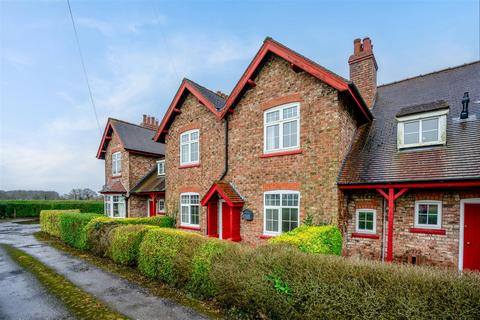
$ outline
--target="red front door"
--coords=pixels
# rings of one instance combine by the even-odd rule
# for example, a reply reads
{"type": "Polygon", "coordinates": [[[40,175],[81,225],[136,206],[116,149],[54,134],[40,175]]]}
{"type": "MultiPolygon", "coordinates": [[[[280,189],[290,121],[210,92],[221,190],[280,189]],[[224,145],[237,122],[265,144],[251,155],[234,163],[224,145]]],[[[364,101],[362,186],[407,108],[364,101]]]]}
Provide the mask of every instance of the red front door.
{"type": "Polygon", "coordinates": [[[149,216],[152,217],[156,216],[156,209],[155,202],[151,199],[149,199],[148,204],[149,216]]]}
{"type": "Polygon", "coordinates": [[[476,270],[480,271],[480,239],[479,235],[480,231],[480,204],[470,204],[466,203],[464,210],[464,230],[463,253],[463,268],[465,269],[476,270]]]}

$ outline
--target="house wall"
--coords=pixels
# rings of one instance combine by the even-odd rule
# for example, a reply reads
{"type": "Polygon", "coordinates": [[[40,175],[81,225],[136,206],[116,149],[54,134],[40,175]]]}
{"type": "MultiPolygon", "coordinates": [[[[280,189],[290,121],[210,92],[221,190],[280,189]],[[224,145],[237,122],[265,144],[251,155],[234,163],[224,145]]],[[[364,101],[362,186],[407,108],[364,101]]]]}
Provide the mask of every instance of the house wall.
{"type": "Polygon", "coordinates": [[[130,169],[132,166],[129,162],[130,158],[128,152],[124,150],[119,138],[115,133],[112,133],[112,138],[108,145],[106,149],[105,160],[105,183],[110,184],[116,181],[120,181],[127,191],[129,190],[130,182],[130,169]],[[112,154],[121,151],[122,163],[122,171],[120,176],[112,177],[112,154]]]}
{"type": "MultiPolygon", "coordinates": [[[[109,184],[119,180],[127,191],[134,187],[138,182],[142,178],[156,165],[156,161],[160,159],[159,157],[155,157],[140,155],[125,151],[117,135],[113,132],[112,138],[107,147],[105,157],[105,183],[109,184]],[[120,176],[116,177],[112,177],[112,154],[119,151],[122,153],[122,171],[120,176]]],[[[128,199],[127,210],[128,217],[146,217],[147,215],[146,197],[144,202],[143,200],[144,196],[130,195],[128,199]]]]}
{"type": "Polygon", "coordinates": [[[264,65],[254,79],[256,86],[248,90],[238,102],[233,113],[229,117],[229,170],[225,180],[231,182],[245,201],[245,207],[254,211],[254,221],[241,221],[241,236],[244,241],[258,243],[263,232],[263,192],[268,189],[296,189],[300,191],[300,223],[309,215],[315,223],[337,223],[340,196],[335,182],[344,157],[354,136],[356,125],[350,109],[346,107],[347,103],[336,90],[304,72],[296,73],[285,60],[273,55],[266,60],[264,65]],[[293,101],[300,101],[300,146],[302,154],[288,155],[263,158],[264,135],[264,110],[269,107],[274,107],[293,101]]]}
{"type": "MultiPolygon", "coordinates": [[[[214,114],[198,101],[196,97],[189,93],[180,106],[181,114],[177,115],[169,129],[166,138],[166,212],[169,216],[174,216],[177,220],[177,225],[180,226],[179,205],[180,193],[185,192],[198,192],[201,200],[215,180],[219,179],[224,167],[224,130],[223,121],[219,120],[214,114]],[[180,168],[180,134],[193,129],[200,129],[200,165],[196,167],[180,168]]],[[[200,211],[200,225],[202,234],[206,232],[206,207],[201,207],[200,211]]]]}
{"type": "MultiPolygon", "coordinates": [[[[471,198],[480,198],[480,188],[471,188],[460,190],[443,190],[433,189],[411,190],[395,201],[393,244],[393,251],[394,261],[401,262],[407,262],[409,252],[416,250],[420,251],[423,263],[433,265],[454,268],[458,267],[459,242],[460,230],[460,200],[471,198]],[[421,200],[437,200],[442,202],[442,230],[446,231],[445,235],[440,235],[417,233],[410,232],[410,228],[414,228],[415,202],[421,200]]],[[[382,198],[376,191],[347,191],[345,195],[344,208],[346,212],[346,226],[344,230],[344,255],[360,258],[377,260],[381,259],[382,223],[382,198]],[[360,208],[369,208],[377,210],[377,234],[380,239],[353,238],[351,233],[355,233],[356,219],[355,211],[360,208]]]]}

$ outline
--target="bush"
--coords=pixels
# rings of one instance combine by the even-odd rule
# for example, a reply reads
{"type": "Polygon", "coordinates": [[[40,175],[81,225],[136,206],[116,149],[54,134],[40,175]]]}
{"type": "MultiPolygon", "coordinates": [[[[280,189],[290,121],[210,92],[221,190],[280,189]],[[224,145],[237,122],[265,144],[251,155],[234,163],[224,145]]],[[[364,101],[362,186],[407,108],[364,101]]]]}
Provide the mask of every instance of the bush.
{"type": "Polygon", "coordinates": [[[158,279],[172,286],[182,288],[189,282],[192,272],[192,258],[202,244],[207,241],[207,238],[197,234],[173,229],[160,228],[151,230],[146,233],[140,246],[138,265],[141,272],[148,277],[158,279]]]}
{"type": "Polygon", "coordinates": [[[69,245],[76,248],[83,250],[88,249],[87,236],[87,230],[86,226],[91,220],[95,218],[100,217],[100,215],[93,213],[61,213],[59,218],[60,222],[60,238],[69,245]]]}
{"type": "Polygon", "coordinates": [[[172,227],[176,224],[173,218],[166,216],[160,216],[162,217],[142,218],[114,218],[102,217],[92,220],[87,227],[87,235],[88,245],[92,252],[100,256],[107,256],[111,245],[110,242],[111,238],[110,234],[115,227],[125,225],[135,224],[152,225],[162,227],[172,227]]]}
{"type": "Polygon", "coordinates": [[[212,266],[216,263],[221,263],[224,254],[226,250],[232,250],[236,247],[228,242],[215,239],[209,239],[203,243],[194,254],[192,261],[191,260],[192,265],[191,278],[187,289],[196,296],[204,298],[213,298],[217,291],[217,289],[212,278],[216,276],[212,272],[212,266]]]}
{"type": "Polygon", "coordinates": [[[111,246],[109,252],[109,254],[113,261],[122,265],[127,265],[134,266],[137,262],[140,244],[143,239],[145,233],[149,230],[156,228],[155,226],[139,225],[125,225],[114,228],[110,234],[111,239],[110,242],[111,246]]]}
{"type": "Polygon", "coordinates": [[[291,246],[276,245],[235,251],[226,251],[221,262],[213,264],[211,273],[215,275],[212,279],[217,291],[215,298],[222,307],[228,310],[234,309],[245,315],[261,318],[280,319],[344,319],[348,318],[367,319],[379,318],[384,319],[392,319],[451,318],[466,319],[478,318],[480,314],[480,275],[471,273],[459,274],[430,268],[383,264],[371,262],[349,260],[341,257],[306,254],[291,246]]]}
{"type": "Polygon", "coordinates": [[[42,210],[40,213],[40,222],[41,230],[53,236],[60,237],[60,225],[59,218],[62,213],[78,213],[81,211],[78,209],[71,209],[69,210],[42,210]]]}
{"type": "Polygon", "coordinates": [[[289,232],[280,235],[269,240],[269,243],[276,244],[287,244],[292,245],[298,248],[302,251],[308,253],[329,254],[340,255],[342,248],[342,236],[340,231],[337,226],[328,225],[326,226],[301,226],[289,232]]]}
{"type": "Polygon", "coordinates": [[[103,201],[89,200],[16,200],[0,200],[0,218],[10,218],[15,217],[19,218],[24,217],[39,217],[41,210],[55,210],[78,209],[82,212],[103,214],[104,210],[104,206],[103,201]]]}

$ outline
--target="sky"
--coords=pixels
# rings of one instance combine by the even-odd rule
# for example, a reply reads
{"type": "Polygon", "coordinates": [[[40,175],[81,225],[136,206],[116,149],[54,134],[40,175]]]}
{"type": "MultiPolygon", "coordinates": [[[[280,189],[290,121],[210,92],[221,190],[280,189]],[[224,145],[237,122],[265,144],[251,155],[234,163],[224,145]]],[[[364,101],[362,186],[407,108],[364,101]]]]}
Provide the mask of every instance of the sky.
{"type": "Polygon", "coordinates": [[[423,1],[81,1],[70,0],[99,121],[99,127],[90,101],[66,1],[0,1],[0,190],[28,189],[33,190],[53,190],[63,193],[78,187],[100,190],[104,182],[104,161],[95,158],[107,117],[112,117],[139,124],[144,113],[162,119],[183,77],[187,77],[211,89],[229,93],[261,45],[266,36],[270,36],[336,73],[348,78],[348,57],[352,53],[354,38],[370,36],[378,65],[378,84],[387,83],[480,59],[479,0],[423,1]]]}

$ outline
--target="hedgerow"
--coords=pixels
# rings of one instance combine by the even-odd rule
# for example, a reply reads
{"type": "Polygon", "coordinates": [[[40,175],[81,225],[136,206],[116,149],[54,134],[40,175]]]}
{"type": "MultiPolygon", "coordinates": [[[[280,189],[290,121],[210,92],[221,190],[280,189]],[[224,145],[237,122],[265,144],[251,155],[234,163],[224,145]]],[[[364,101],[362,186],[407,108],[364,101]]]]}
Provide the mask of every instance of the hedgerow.
{"type": "Polygon", "coordinates": [[[104,210],[104,205],[102,201],[86,200],[13,200],[0,200],[0,218],[10,218],[15,217],[19,218],[24,217],[39,217],[41,210],[59,210],[78,209],[82,212],[103,214],[104,210]]]}
{"type": "MultiPolygon", "coordinates": [[[[338,257],[338,229],[327,227],[302,228],[259,247],[255,248],[209,238],[196,234],[175,229],[139,226],[125,226],[121,223],[109,222],[107,218],[98,218],[89,222],[89,228],[97,222],[99,229],[105,230],[112,226],[106,251],[116,253],[111,255],[116,262],[133,265],[136,261],[139,271],[144,275],[203,299],[211,299],[234,317],[273,319],[373,319],[426,319],[480,319],[480,274],[465,272],[461,274],[454,272],[425,267],[351,260],[343,257],[338,257]],[[327,233],[333,238],[326,242],[327,233]]],[[[63,235],[63,217],[82,216],[82,214],[61,214],[61,230],[63,235]]],[[[90,233],[89,242],[94,241],[101,233],[90,233]]],[[[72,230],[85,230],[78,222],[72,230]]],[[[69,243],[86,243],[71,239],[69,243]]]]}
{"type": "Polygon", "coordinates": [[[176,224],[173,218],[166,216],[156,216],[158,217],[142,218],[114,218],[102,217],[91,220],[87,227],[87,234],[88,244],[90,248],[96,255],[107,256],[111,245],[110,243],[111,239],[110,233],[118,226],[135,224],[150,225],[161,227],[172,227],[176,224]]]}
{"type": "Polygon", "coordinates": [[[129,265],[133,266],[137,263],[139,251],[139,247],[145,233],[153,228],[159,228],[154,226],[140,225],[125,225],[114,228],[110,234],[110,246],[109,255],[113,261],[122,265],[129,265]]]}
{"type": "Polygon", "coordinates": [[[270,243],[275,244],[285,244],[292,245],[300,249],[301,251],[309,253],[328,254],[340,255],[342,248],[342,236],[338,227],[330,225],[320,226],[309,226],[303,225],[289,232],[284,233],[276,237],[269,240],[270,243]]]}
{"type": "Polygon", "coordinates": [[[197,234],[173,229],[159,228],[153,230],[149,230],[144,237],[140,247],[138,264],[140,271],[150,278],[155,278],[172,286],[181,288],[189,283],[192,267],[192,260],[194,255],[202,244],[207,241],[207,238],[197,234]]]}
{"type": "Polygon", "coordinates": [[[61,214],[70,212],[71,213],[80,213],[80,209],[72,209],[68,210],[42,210],[40,213],[40,225],[42,231],[54,236],[60,237],[60,223],[59,219],[61,214]]]}
{"type": "Polygon", "coordinates": [[[95,218],[100,217],[100,215],[93,213],[62,213],[59,218],[60,222],[60,238],[69,245],[79,249],[84,250],[88,249],[87,234],[87,225],[91,220],[95,218]]]}

